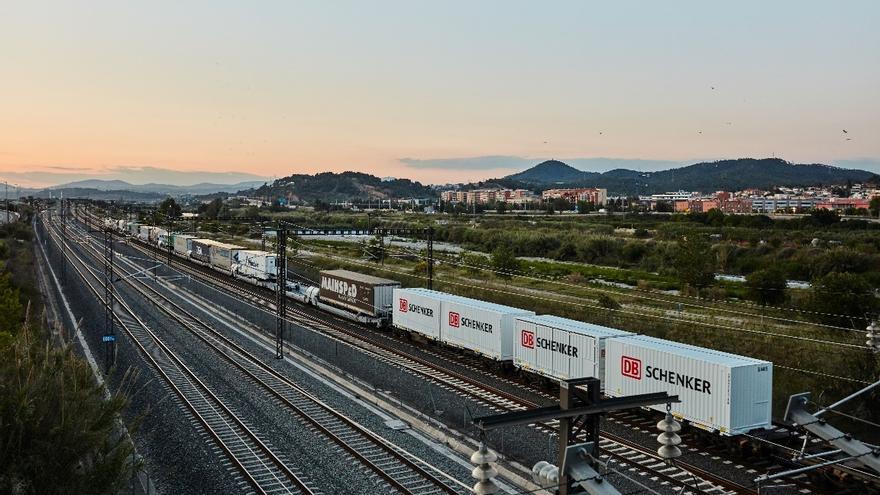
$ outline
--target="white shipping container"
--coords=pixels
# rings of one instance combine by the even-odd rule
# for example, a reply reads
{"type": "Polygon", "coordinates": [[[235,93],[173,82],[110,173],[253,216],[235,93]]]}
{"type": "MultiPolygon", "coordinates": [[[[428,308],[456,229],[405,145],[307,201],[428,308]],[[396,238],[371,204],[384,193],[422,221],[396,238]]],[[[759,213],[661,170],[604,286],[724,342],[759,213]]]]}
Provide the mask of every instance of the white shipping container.
{"type": "Polygon", "coordinates": [[[239,250],[233,252],[233,268],[235,272],[241,275],[262,280],[274,279],[277,271],[276,266],[277,255],[272,253],[256,250],[239,250]]]}
{"type": "MultiPolygon", "coordinates": [[[[631,336],[606,340],[606,371],[605,394],[614,397],[665,391],[678,396],[681,402],[672,405],[672,413],[705,429],[714,430],[726,435],[735,435],[755,429],[771,428],[772,384],[772,363],[751,358],[644,336],[631,336]]],[[[650,406],[665,413],[665,405],[650,406]]]]}
{"type": "Polygon", "coordinates": [[[236,251],[245,249],[239,246],[219,242],[215,242],[210,249],[210,265],[223,271],[231,271],[232,267],[233,257],[236,251]]]}
{"type": "Polygon", "coordinates": [[[149,241],[154,244],[158,242],[159,235],[167,235],[167,230],[157,227],[153,227],[149,232],[149,241]]]}
{"type": "Polygon", "coordinates": [[[468,349],[496,360],[506,361],[513,359],[514,317],[525,315],[534,315],[534,312],[473,299],[450,295],[442,301],[443,314],[441,320],[441,341],[447,344],[468,349]]]}
{"type": "Polygon", "coordinates": [[[188,252],[191,248],[191,241],[196,237],[192,235],[182,234],[177,234],[173,236],[174,249],[175,253],[183,256],[187,256],[188,252]]]}
{"type": "Polygon", "coordinates": [[[139,232],[140,223],[136,222],[131,222],[127,224],[128,226],[128,231],[131,236],[137,236],[139,232]]]}
{"type": "Polygon", "coordinates": [[[149,241],[150,235],[150,231],[156,228],[148,225],[140,225],[138,228],[138,233],[137,235],[139,239],[145,241],[149,241]]]}
{"type": "Polygon", "coordinates": [[[633,335],[629,332],[550,315],[520,316],[515,317],[514,350],[514,365],[525,370],[558,380],[592,377],[598,378],[604,385],[605,375],[605,347],[607,339],[633,335]]]}
{"type": "Polygon", "coordinates": [[[393,292],[393,325],[398,328],[424,335],[432,339],[439,340],[442,314],[441,302],[447,294],[432,290],[416,288],[395,288],[393,292]]]}

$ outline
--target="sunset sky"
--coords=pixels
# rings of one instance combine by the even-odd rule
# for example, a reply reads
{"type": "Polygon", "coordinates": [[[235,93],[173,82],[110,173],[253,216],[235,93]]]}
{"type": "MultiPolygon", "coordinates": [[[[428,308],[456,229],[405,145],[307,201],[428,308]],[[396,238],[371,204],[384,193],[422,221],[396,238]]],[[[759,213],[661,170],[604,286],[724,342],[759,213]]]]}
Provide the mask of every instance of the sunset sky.
{"type": "MultiPolygon", "coordinates": [[[[545,158],[572,160],[583,168],[602,168],[601,162],[578,160],[600,157],[650,160],[634,165],[662,169],[705,159],[777,156],[794,162],[825,163],[880,171],[880,2],[738,1],[721,6],[716,2],[315,1],[148,1],[77,2],[6,1],[0,9],[0,178],[24,184],[47,184],[87,176],[138,180],[148,170],[250,173],[262,177],[322,171],[354,170],[437,183],[475,180],[520,170],[545,158]]],[[[210,175],[178,174],[170,179],[206,177],[210,175]]]]}

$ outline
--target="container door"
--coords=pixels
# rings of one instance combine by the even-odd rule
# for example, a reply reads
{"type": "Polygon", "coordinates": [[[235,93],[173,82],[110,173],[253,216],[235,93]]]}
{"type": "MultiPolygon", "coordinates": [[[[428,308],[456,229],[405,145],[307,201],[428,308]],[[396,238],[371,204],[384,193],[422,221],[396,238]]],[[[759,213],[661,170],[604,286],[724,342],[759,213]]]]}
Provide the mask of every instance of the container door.
{"type": "Polygon", "coordinates": [[[554,377],[559,376],[554,372],[553,353],[549,348],[554,336],[554,332],[553,328],[539,323],[536,327],[537,368],[540,373],[549,376],[554,377]]]}
{"type": "Polygon", "coordinates": [[[593,338],[576,332],[569,332],[569,378],[577,378],[590,377],[594,376],[592,366],[594,358],[593,355],[593,338]]]}

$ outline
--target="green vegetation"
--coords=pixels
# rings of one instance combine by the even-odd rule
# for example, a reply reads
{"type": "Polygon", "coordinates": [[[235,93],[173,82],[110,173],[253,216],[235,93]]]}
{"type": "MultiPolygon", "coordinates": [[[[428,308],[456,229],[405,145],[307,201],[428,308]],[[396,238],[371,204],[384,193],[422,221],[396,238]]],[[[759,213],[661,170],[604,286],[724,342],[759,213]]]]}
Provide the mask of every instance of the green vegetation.
{"type": "Polygon", "coordinates": [[[52,346],[49,330],[42,325],[40,298],[36,284],[29,210],[22,208],[23,221],[0,227],[0,345],[0,493],[31,494],[66,494],[71,493],[114,494],[119,492],[131,473],[132,446],[125,436],[120,436],[116,420],[127,402],[129,379],[123,379],[120,391],[105,401],[106,389],[97,383],[88,364],[76,355],[70,345],[52,346]]]}

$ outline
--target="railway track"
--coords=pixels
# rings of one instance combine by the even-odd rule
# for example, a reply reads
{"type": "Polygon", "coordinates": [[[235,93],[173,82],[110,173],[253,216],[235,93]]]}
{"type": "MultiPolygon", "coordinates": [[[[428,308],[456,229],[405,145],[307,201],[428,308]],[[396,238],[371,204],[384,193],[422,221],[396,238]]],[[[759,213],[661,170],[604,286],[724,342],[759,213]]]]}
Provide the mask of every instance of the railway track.
{"type": "MultiPolygon", "coordinates": [[[[137,292],[191,332],[254,382],[266,390],[297,415],[306,423],[341,447],[358,462],[364,465],[383,479],[389,492],[422,495],[446,493],[455,494],[469,492],[469,487],[451,479],[444,480],[431,473],[441,471],[358,424],[264,363],[262,358],[255,355],[202,321],[186,309],[146,282],[130,277],[133,271],[128,271],[123,279],[137,292]]],[[[99,254],[95,247],[91,247],[95,255],[99,254]]]]}
{"type": "MultiPolygon", "coordinates": [[[[385,481],[389,492],[423,495],[438,493],[459,493],[470,492],[469,487],[451,478],[444,481],[429,471],[443,474],[440,470],[373,433],[348,418],[306,391],[289,379],[264,364],[261,359],[204,323],[179,305],[154,288],[131,276],[134,272],[128,272],[123,279],[146,299],[166,312],[169,316],[189,330],[249,378],[267,390],[284,405],[288,407],[313,428],[327,436],[359,462],[369,468],[385,481]]],[[[95,246],[86,246],[91,239],[81,231],[82,245],[91,249],[95,256],[103,255],[95,246]]]]}
{"type": "MultiPolygon", "coordinates": [[[[365,336],[361,327],[356,330],[332,321],[330,316],[317,316],[290,306],[288,312],[290,322],[318,330],[367,352],[377,359],[455,390],[496,411],[522,410],[537,407],[539,404],[485,384],[468,376],[446,369],[434,363],[365,336]]],[[[684,489],[682,493],[704,493],[711,494],[734,493],[750,494],[757,493],[756,489],[716,475],[687,462],[678,462],[672,467],[661,460],[654,450],[637,444],[607,431],[603,431],[603,457],[622,469],[641,471],[664,482],[684,489]]],[[[213,285],[217,285],[239,297],[244,297],[254,303],[255,307],[273,315],[274,304],[266,291],[261,293],[257,288],[238,283],[208,268],[176,259],[175,268],[201,279],[210,279],[213,285]]],[[[134,240],[131,245],[141,252],[152,256],[153,247],[134,240]]],[[[535,426],[549,433],[555,433],[556,423],[535,426]]]]}
{"type": "MultiPolygon", "coordinates": [[[[117,304],[119,309],[114,311],[114,319],[196,419],[257,493],[269,495],[282,494],[321,494],[320,490],[308,482],[302,474],[289,468],[290,462],[275,453],[271,447],[257,436],[246,423],[203,383],[163,341],[160,337],[146,325],[123,299],[119,298],[117,304]]],[[[68,250],[66,254],[71,267],[89,290],[102,305],[106,304],[102,291],[95,285],[103,282],[85,263],[78,259],[68,250]]],[[[50,233],[54,241],[58,241],[54,234],[50,233]]]]}

